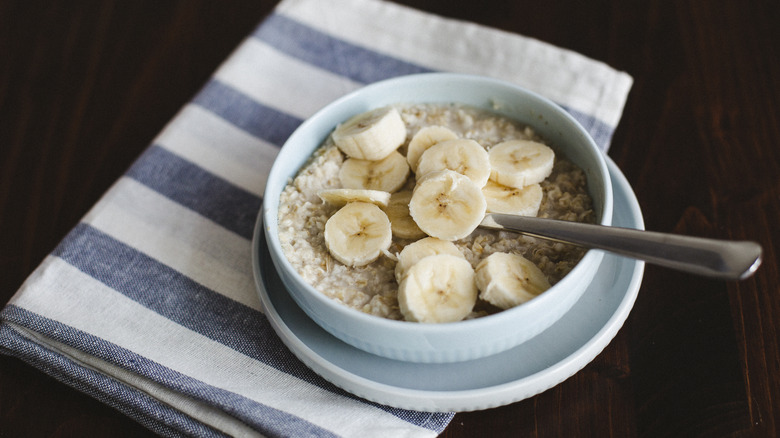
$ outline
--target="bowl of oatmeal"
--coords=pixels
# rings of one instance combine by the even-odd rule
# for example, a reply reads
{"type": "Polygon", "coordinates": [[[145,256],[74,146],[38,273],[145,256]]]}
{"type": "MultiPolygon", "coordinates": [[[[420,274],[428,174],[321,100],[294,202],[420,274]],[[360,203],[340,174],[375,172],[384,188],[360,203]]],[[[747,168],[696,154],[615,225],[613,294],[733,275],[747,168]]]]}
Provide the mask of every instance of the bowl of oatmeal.
{"type": "Polygon", "coordinates": [[[397,360],[426,363],[458,362],[487,356],[509,349],[541,333],[570,309],[591,282],[603,258],[602,252],[507,232],[478,228],[484,212],[502,212],[611,225],[612,189],[604,157],[583,127],[562,108],[535,93],[499,80],[462,74],[430,73],[402,77],[368,85],[333,102],[304,122],[284,144],[268,177],[261,217],[272,264],[292,298],[312,320],[338,339],[370,353],[397,360]]]}

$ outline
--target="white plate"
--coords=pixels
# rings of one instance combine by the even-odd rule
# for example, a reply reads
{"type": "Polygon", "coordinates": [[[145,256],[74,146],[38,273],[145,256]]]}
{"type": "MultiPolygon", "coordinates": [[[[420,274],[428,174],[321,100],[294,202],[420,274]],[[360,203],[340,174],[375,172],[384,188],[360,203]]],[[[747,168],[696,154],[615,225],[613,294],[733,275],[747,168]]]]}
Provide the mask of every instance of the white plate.
{"type": "MultiPolygon", "coordinates": [[[[644,262],[607,254],[594,280],[574,307],[554,325],[534,338],[508,351],[481,359],[463,362],[442,364],[422,364],[397,361],[370,354],[342,342],[325,331],[305,315],[285,290],[271,263],[265,242],[261,220],[258,218],[253,245],[253,266],[260,299],[270,323],[287,347],[304,363],[325,379],[351,393],[371,401],[398,408],[426,411],[468,411],[485,409],[508,404],[533,396],[556,385],[574,374],[595,358],[612,339],[623,324],[635,301],[644,271],[644,262]]],[[[607,159],[614,190],[613,226],[642,229],[644,225],[638,202],[625,177],[611,160],[607,159]]]]}

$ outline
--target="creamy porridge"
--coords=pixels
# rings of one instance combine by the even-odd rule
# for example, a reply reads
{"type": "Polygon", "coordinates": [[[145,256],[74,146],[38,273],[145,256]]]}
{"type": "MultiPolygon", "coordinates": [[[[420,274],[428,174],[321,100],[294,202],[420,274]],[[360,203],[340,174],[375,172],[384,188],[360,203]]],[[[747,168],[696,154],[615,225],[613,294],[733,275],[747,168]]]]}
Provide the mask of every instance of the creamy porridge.
{"type": "MultiPolygon", "coordinates": [[[[330,136],[283,191],[279,208],[279,235],[284,253],[303,278],[322,293],[351,307],[370,314],[392,319],[403,319],[398,300],[399,282],[395,274],[398,255],[402,249],[421,237],[403,238],[393,235],[391,243],[376,260],[362,266],[348,266],[334,258],[329,251],[323,236],[327,220],[342,207],[322,200],[319,194],[325,189],[343,188],[339,173],[347,158],[330,136]]],[[[405,156],[411,139],[422,127],[443,126],[456,133],[459,138],[473,140],[487,150],[498,144],[512,140],[531,140],[544,143],[529,127],[519,126],[510,120],[482,110],[458,105],[396,105],[406,130],[406,138],[397,151],[405,156]]],[[[465,237],[452,241],[474,269],[486,258],[496,252],[520,254],[538,267],[552,286],[571,270],[584,254],[585,250],[575,246],[509,233],[476,229],[465,237]]],[[[595,222],[591,199],[587,193],[585,172],[557,153],[551,172],[539,185],[542,193],[538,213],[539,217],[585,222],[595,222]]],[[[466,319],[497,312],[501,309],[479,298],[466,319]]],[[[395,191],[412,191],[416,183],[413,171],[403,186],[395,191]]]]}

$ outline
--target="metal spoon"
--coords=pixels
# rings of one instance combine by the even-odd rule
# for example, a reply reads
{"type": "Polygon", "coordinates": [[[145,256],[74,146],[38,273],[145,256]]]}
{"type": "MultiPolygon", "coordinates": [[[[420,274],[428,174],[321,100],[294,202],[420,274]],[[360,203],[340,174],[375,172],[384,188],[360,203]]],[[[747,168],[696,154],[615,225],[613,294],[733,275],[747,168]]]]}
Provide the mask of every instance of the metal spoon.
{"type": "Polygon", "coordinates": [[[582,223],[505,214],[487,213],[479,227],[490,229],[511,231],[546,239],[575,244],[589,248],[600,249],[673,269],[716,278],[733,280],[746,278],[753,274],[761,263],[762,249],[758,243],[750,241],[734,241],[720,240],[582,223]]]}

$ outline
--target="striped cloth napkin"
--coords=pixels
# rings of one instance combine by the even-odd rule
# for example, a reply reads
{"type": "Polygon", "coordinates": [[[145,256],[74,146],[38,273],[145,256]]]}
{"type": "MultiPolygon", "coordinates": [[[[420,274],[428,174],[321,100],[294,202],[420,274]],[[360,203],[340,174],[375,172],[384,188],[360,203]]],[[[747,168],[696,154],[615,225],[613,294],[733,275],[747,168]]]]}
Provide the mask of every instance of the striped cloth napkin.
{"type": "Polygon", "coordinates": [[[434,437],[446,428],[454,413],[425,413],[392,408],[365,401],[336,388],[305,367],[279,340],[263,314],[252,276],[250,250],[253,226],[261,205],[266,176],[282,143],[305,118],[334,99],[371,82],[395,76],[428,71],[449,71],[488,75],[520,84],[560,103],[586,127],[605,151],[620,117],[632,80],[628,75],[574,53],[531,39],[465,22],[443,18],[380,0],[284,0],[226,60],[201,91],[178,113],[142,155],[40,265],[0,313],[0,349],[121,411],[164,436],[389,436],[434,437]]]}

